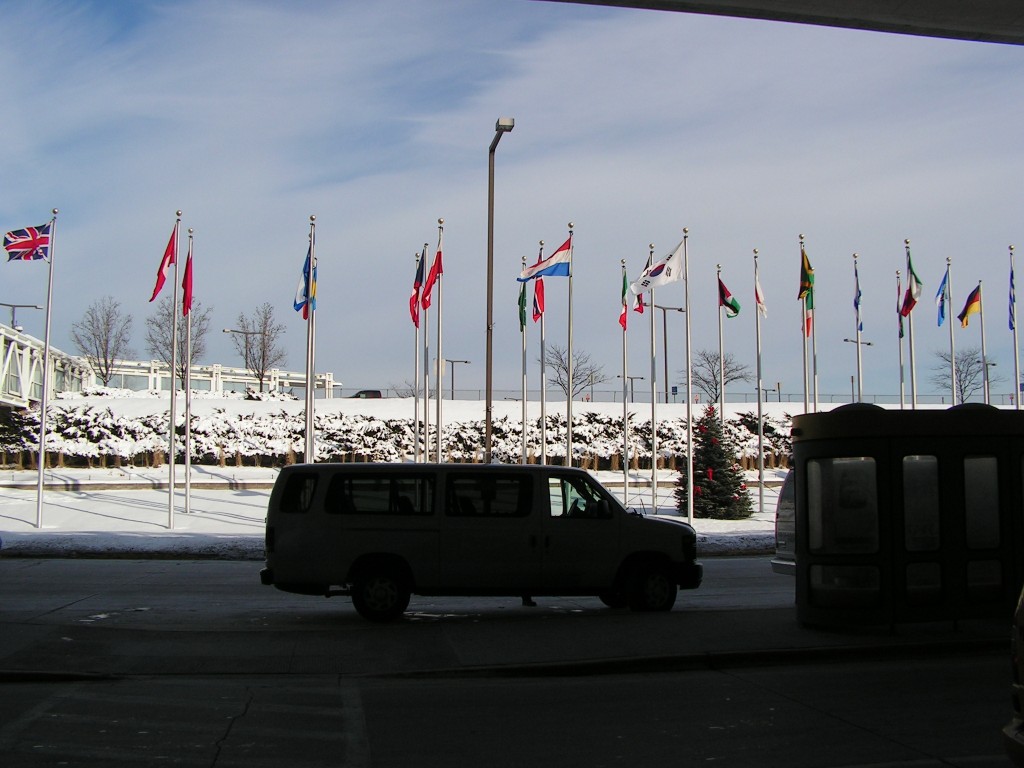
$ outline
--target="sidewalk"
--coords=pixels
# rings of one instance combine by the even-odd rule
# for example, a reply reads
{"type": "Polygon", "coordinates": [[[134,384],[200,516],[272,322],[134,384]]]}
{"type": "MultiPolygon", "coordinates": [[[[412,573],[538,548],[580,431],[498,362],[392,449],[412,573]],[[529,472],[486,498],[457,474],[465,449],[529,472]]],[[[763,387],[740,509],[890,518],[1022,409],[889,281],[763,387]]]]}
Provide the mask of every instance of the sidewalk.
{"type": "MultiPolygon", "coordinates": [[[[0,557],[91,557],[200,558],[262,560],[266,507],[277,472],[274,468],[192,466],[188,513],[185,509],[184,467],[176,467],[174,513],[172,518],[167,487],[170,473],[167,468],[58,469],[45,471],[41,527],[37,525],[37,473],[8,470],[0,472],[0,557]]],[[[757,511],[758,489],[750,488],[756,514],[744,521],[694,520],[700,555],[765,554],[774,549],[774,511],[778,487],[765,487],[765,512],[757,511]]],[[[650,473],[630,487],[629,506],[641,512],[651,512],[650,473]]],[[[671,488],[659,479],[658,514],[677,514],[671,488]]],[[[621,499],[621,473],[599,473],[599,477],[621,499]]]]}

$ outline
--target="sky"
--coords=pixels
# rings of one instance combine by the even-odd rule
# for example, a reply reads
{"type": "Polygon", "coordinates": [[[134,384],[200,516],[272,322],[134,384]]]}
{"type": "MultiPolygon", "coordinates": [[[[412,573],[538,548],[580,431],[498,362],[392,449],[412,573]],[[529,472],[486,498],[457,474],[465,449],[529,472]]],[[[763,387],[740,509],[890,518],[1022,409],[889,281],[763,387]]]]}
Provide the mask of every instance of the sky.
{"type": "MultiPolygon", "coordinates": [[[[484,397],[486,325],[487,151],[499,116],[516,119],[495,153],[494,398],[516,395],[522,380],[517,298],[520,264],[560,245],[574,222],[573,343],[610,377],[599,389],[622,389],[621,262],[635,280],[653,243],[656,258],[669,254],[688,227],[691,350],[718,350],[716,269],[743,309],[722,325],[725,351],[754,369],[753,249],[757,249],[768,315],[761,325],[764,386],[802,392],[799,234],[815,271],[819,391],[849,394],[856,357],[853,264],[857,252],[862,298],[864,393],[899,394],[895,271],[906,271],[905,238],[924,289],[913,319],[918,392],[947,392],[930,382],[936,350],[949,350],[948,326],[937,327],[934,295],[950,258],[956,350],[981,346],[979,316],[962,330],[955,318],[971,289],[982,280],[987,357],[1004,380],[993,392],[1013,389],[1013,339],[1006,322],[1010,244],[1024,248],[1019,184],[1023,167],[1024,51],[1018,47],[675,13],[522,0],[346,1],[28,0],[0,3],[0,15],[19,35],[0,51],[0,84],[13,111],[0,126],[0,230],[43,224],[56,207],[52,344],[75,354],[69,331],[91,304],[109,295],[132,317],[135,358],[148,359],[143,332],[158,264],[180,208],[183,232],[194,229],[195,298],[212,311],[204,363],[242,364],[225,329],[267,301],[284,327],[288,370],[305,369],[305,326],[292,305],[314,214],[319,269],[316,366],[351,389],[399,387],[414,379],[414,333],[407,306],[419,250],[436,250],[439,218],[444,218],[443,358],[470,360],[454,368],[459,394],[484,397]]],[[[0,302],[44,304],[46,265],[13,261],[2,265],[0,302]]],[[[568,279],[547,280],[547,344],[567,345],[568,279]]],[[[627,335],[629,375],[651,376],[649,316],[632,314],[627,335]]],[[[682,382],[686,319],[674,312],[668,320],[670,384],[682,382]]],[[[680,281],[656,291],[657,304],[683,307],[686,287],[680,281]]],[[[45,313],[23,308],[16,317],[28,333],[42,337],[45,313]]],[[[539,330],[528,335],[529,386],[538,383],[539,330]]],[[[658,390],[662,390],[662,313],[658,313],[658,390]]]]}

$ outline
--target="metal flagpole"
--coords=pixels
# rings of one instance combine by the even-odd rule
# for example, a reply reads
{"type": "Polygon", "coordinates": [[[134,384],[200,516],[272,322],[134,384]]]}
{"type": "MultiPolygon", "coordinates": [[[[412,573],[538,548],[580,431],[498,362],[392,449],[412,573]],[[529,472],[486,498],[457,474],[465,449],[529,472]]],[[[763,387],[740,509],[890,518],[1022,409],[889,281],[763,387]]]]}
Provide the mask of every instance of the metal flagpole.
{"type": "Polygon", "coordinates": [[[855,277],[855,297],[856,301],[855,308],[855,320],[856,324],[855,333],[857,380],[857,402],[863,402],[862,350],[862,326],[860,308],[860,298],[859,273],[857,268],[858,254],[854,252],[853,256],[855,277]]]}
{"type": "MultiPolygon", "coordinates": [[[[414,463],[421,463],[421,454],[419,437],[420,433],[420,353],[420,332],[419,321],[414,326],[414,376],[413,380],[414,408],[413,428],[414,450],[414,463]]],[[[416,293],[414,297],[416,303],[417,321],[420,316],[420,288],[416,288],[416,293]]],[[[416,268],[415,274],[420,275],[421,255],[417,252],[414,256],[416,268]]],[[[425,259],[425,252],[423,258],[425,259]]]]}
{"type": "MultiPolygon", "coordinates": [[[[430,377],[430,347],[429,308],[421,306],[421,324],[423,328],[423,377],[422,381],[423,403],[423,458],[425,462],[429,462],[431,458],[430,443],[430,389],[429,385],[430,377]]],[[[427,259],[429,243],[424,243],[422,258],[427,259]]]]}
{"type": "Polygon", "coordinates": [[[687,393],[687,511],[688,522],[692,525],[694,508],[693,499],[693,460],[692,397],[691,325],[690,320],[692,315],[689,300],[688,258],[688,228],[683,228],[685,299],[686,327],[686,371],[687,393]]]}
{"type": "MultiPolygon", "coordinates": [[[[658,450],[656,406],[657,401],[656,360],[656,328],[654,308],[655,304],[655,292],[653,286],[649,292],[650,305],[652,309],[649,320],[650,326],[650,356],[651,400],[651,490],[652,514],[657,514],[658,507],[657,490],[658,492],[657,478],[658,450]]],[[[651,262],[653,264],[653,245],[652,243],[651,262]]]]}
{"type": "MultiPolygon", "coordinates": [[[[191,426],[191,364],[192,352],[191,319],[190,308],[184,306],[185,299],[183,295],[183,305],[182,309],[185,316],[186,341],[185,346],[185,372],[184,383],[185,395],[184,450],[185,493],[184,508],[184,514],[190,514],[191,468],[191,442],[190,438],[191,426]]],[[[188,228],[188,235],[189,240],[186,264],[186,272],[190,274],[193,251],[193,228],[188,228]]]]}
{"type": "Polygon", "coordinates": [[[310,215],[309,248],[309,268],[306,280],[307,334],[306,349],[305,437],[304,448],[304,462],[315,463],[314,408],[315,394],[315,297],[314,293],[317,262],[315,254],[315,215],[310,215]]]}
{"type": "Polygon", "coordinates": [[[44,344],[41,381],[39,444],[37,462],[37,494],[36,527],[42,528],[42,517],[44,486],[44,474],[46,462],[45,442],[48,399],[50,359],[50,336],[53,278],[53,266],[55,250],[55,234],[58,209],[54,208],[52,212],[48,253],[48,279],[44,334],[44,344]]]}
{"type": "MultiPolygon", "coordinates": [[[[438,302],[436,339],[437,343],[435,379],[437,389],[436,394],[436,448],[435,459],[437,463],[441,463],[442,449],[442,423],[443,375],[444,363],[442,353],[442,323],[443,301],[443,269],[437,276],[437,287],[438,302]]],[[[438,253],[442,253],[442,243],[444,218],[438,218],[438,253]]]]}
{"type": "MultiPolygon", "coordinates": [[[[622,361],[623,401],[623,484],[623,505],[628,506],[629,490],[629,437],[627,388],[628,384],[627,351],[627,343],[626,326],[629,321],[624,319],[622,331],[622,361]]],[[[625,259],[620,259],[621,275],[623,283],[622,310],[624,318],[628,318],[629,309],[625,289],[627,279],[625,259]]]]}
{"type": "MultiPolygon", "coordinates": [[[[808,325],[807,293],[803,291],[801,286],[800,306],[801,316],[800,320],[802,347],[803,383],[803,399],[804,413],[809,413],[809,372],[808,349],[809,340],[808,325]]],[[[804,235],[800,233],[799,238],[801,258],[801,282],[803,282],[804,244],[804,235]]]]}
{"type": "MultiPolygon", "coordinates": [[[[913,325],[913,317],[912,311],[907,313],[906,317],[908,325],[908,340],[910,372],[911,392],[911,408],[916,410],[917,404],[916,373],[914,340],[913,325]]],[[[914,284],[915,277],[911,268],[909,244],[909,239],[905,239],[905,248],[907,256],[908,286],[908,291],[914,284]]]]}
{"type": "Polygon", "coordinates": [[[814,315],[813,299],[812,297],[811,316],[811,366],[813,386],[813,408],[815,413],[818,412],[819,404],[819,386],[817,359],[816,332],[816,328],[817,324],[814,315]]]}
{"type": "MultiPolygon", "coordinates": [[[[528,389],[527,358],[527,342],[526,283],[520,283],[520,306],[521,344],[522,348],[521,363],[522,388],[521,441],[521,464],[526,464],[528,443],[527,437],[528,421],[528,409],[527,405],[528,389]]],[[[522,271],[526,270],[526,257],[522,256],[521,261],[522,271]]]]}
{"type": "MultiPolygon", "coordinates": [[[[719,295],[718,309],[717,313],[718,319],[719,361],[719,390],[719,413],[720,421],[724,426],[725,379],[724,352],[724,337],[721,299],[721,295],[719,295]]],[[[716,288],[720,292],[721,279],[720,281],[721,268],[721,264],[716,264],[716,271],[717,281],[716,288]]]]}
{"type": "Polygon", "coordinates": [[[175,458],[176,394],[177,386],[176,379],[178,336],[177,310],[178,304],[178,262],[180,223],[182,211],[178,209],[174,229],[174,279],[170,317],[172,326],[170,377],[169,441],[168,461],[169,473],[168,498],[168,529],[174,529],[174,497],[176,488],[175,473],[175,458]]]}
{"type": "Polygon", "coordinates": [[[900,270],[896,270],[897,288],[897,295],[896,310],[898,322],[899,377],[900,393],[900,407],[902,411],[905,407],[905,377],[903,347],[903,320],[900,310],[900,304],[902,291],[900,270]]]}
{"type": "Polygon", "coordinates": [[[565,466],[573,466],[573,421],[572,406],[574,386],[573,347],[573,247],[572,241],[574,224],[570,221],[568,225],[569,231],[569,261],[568,290],[568,346],[566,366],[567,370],[567,441],[565,466]]]}
{"type": "MultiPolygon", "coordinates": [[[[955,355],[954,332],[951,316],[949,321],[950,356],[950,374],[951,396],[951,404],[955,406],[958,400],[958,392],[956,382],[956,366],[955,355]]],[[[953,294],[951,282],[951,258],[947,257],[946,261],[947,265],[947,272],[946,291],[947,305],[952,311],[952,298],[953,294]]]]}
{"type": "Polygon", "coordinates": [[[1013,397],[1016,410],[1020,410],[1020,373],[1018,343],[1018,335],[1016,319],[1014,275],[1014,245],[1009,245],[1010,272],[1009,293],[1009,324],[1013,333],[1014,371],[1014,390],[1013,397]]]}
{"type": "Polygon", "coordinates": [[[759,490],[759,511],[764,512],[764,453],[763,406],[762,369],[761,327],[760,322],[763,309],[763,298],[760,294],[758,259],[758,250],[753,248],[755,297],[755,330],[757,405],[758,431],[758,468],[759,490]]]}
{"type": "MultiPolygon", "coordinates": [[[[540,390],[541,406],[540,410],[541,416],[541,465],[547,465],[546,404],[546,313],[542,313],[540,321],[540,390]]],[[[538,262],[542,260],[544,240],[540,240],[538,262]]]]}
{"type": "Polygon", "coordinates": [[[981,350],[983,369],[983,380],[984,404],[990,404],[990,387],[989,374],[986,351],[984,313],[983,291],[981,290],[982,282],[980,279],[978,283],[979,299],[979,311],[981,338],[981,350]]]}

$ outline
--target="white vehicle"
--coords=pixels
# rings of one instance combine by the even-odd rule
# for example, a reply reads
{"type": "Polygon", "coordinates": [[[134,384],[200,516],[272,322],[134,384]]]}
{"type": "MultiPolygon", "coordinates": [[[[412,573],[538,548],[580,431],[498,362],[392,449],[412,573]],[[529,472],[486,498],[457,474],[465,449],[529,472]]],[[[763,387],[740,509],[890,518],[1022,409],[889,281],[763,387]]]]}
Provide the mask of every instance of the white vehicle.
{"type": "Polygon", "coordinates": [[[350,595],[359,614],[374,621],[392,620],[406,611],[411,595],[597,595],[606,605],[644,611],[671,610],[679,588],[694,589],[702,582],[702,565],[696,562],[696,533],[690,525],[672,518],[648,518],[629,511],[584,470],[547,466],[430,464],[317,464],[288,466],[281,471],[270,497],[266,528],[266,566],[261,572],[261,582],[289,592],[327,596],[350,595]]]}

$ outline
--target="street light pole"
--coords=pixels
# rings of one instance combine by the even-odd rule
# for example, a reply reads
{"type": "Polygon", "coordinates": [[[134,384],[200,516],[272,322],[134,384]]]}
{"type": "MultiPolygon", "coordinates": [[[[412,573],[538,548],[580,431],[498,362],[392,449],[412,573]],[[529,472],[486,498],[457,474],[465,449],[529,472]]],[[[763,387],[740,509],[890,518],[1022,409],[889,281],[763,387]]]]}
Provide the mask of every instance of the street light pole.
{"type": "Polygon", "coordinates": [[[21,332],[22,328],[17,325],[15,310],[18,308],[30,308],[40,310],[44,309],[44,307],[38,305],[16,304],[4,303],[0,302],[0,306],[8,307],[11,311],[11,326],[13,330],[21,332]]]}
{"type": "Polygon", "coordinates": [[[685,312],[685,309],[680,307],[670,307],[654,304],[653,307],[662,311],[663,317],[663,344],[664,352],[663,356],[664,370],[664,401],[668,404],[669,392],[668,355],[667,318],[667,311],[673,311],[681,313],[685,312]]]}
{"type": "Polygon", "coordinates": [[[485,362],[485,463],[491,463],[493,410],[493,292],[494,228],[494,163],[495,151],[503,133],[512,131],[514,127],[514,118],[502,117],[496,121],[494,137],[490,145],[488,155],[488,214],[487,237],[486,339],[485,362]]]}
{"type": "Polygon", "coordinates": [[[454,376],[455,364],[468,364],[472,361],[467,360],[445,359],[445,362],[451,364],[451,389],[450,393],[451,395],[450,400],[455,400],[454,394],[455,390],[454,381],[454,376]]]}

